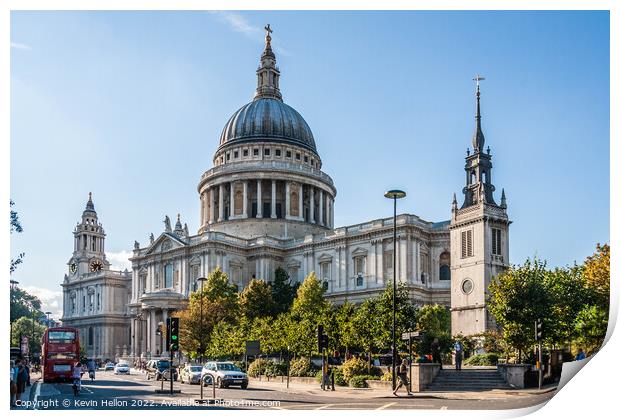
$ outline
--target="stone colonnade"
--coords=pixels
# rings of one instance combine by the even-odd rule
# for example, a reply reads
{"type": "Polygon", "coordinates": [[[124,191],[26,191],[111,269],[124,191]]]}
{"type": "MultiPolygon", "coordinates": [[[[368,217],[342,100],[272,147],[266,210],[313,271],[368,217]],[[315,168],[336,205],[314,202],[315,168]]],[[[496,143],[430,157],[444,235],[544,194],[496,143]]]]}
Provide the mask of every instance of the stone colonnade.
{"type": "Polygon", "coordinates": [[[266,218],[302,221],[330,228],[334,227],[334,198],[328,191],[311,185],[287,180],[265,179],[230,181],[214,184],[201,193],[201,225],[206,225],[231,220],[237,220],[251,218],[266,218]]]}

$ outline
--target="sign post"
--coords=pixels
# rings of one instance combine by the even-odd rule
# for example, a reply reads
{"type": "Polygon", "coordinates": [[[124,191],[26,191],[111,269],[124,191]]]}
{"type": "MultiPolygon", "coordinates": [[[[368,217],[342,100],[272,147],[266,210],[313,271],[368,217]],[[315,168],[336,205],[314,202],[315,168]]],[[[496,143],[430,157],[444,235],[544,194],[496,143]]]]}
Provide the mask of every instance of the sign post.
{"type": "Polygon", "coordinates": [[[423,333],[419,331],[411,331],[402,333],[402,340],[408,340],[409,352],[409,376],[410,392],[412,381],[412,344],[413,340],[421,340],[423,337],[423,333]]]}

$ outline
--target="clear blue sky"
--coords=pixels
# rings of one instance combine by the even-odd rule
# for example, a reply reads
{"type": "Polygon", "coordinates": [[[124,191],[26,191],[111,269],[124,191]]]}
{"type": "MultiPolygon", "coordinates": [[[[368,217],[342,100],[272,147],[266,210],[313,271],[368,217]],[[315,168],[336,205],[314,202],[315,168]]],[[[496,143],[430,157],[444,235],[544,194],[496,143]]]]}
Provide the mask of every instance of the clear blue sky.
{"type": "Polygon", "coordinates": [[[271,23],[285,101],[301,113],[312,128],[325,172],[332,176],[338,189],[334,221],[339,226],[390,216],[390,203],[381,196],[386,188],[400,187],[409,193],[398,209],[434,222],[448,219],[453,191],[462,203],[464,157],[474,129],[474,74],[486,76],[482,86],[483,131],[493,154],[495,187],[506,190],[511,227],[510,260],[515,264],[534,254],[554,265],[567,265],[592,253],[597,242],[609,242],[609,14],[605,12],[555,12],[12,12],[11,25],[11,193],[25,230],[12,236],[11,253],[26,252],[26,260],[13,277],[23,284],[58,292],[73,246],[72,231],[92,190],[96,209],[107,233],[106,250],[117,260],[122,251],[131,251],[134,239],[146,244],[150,232],[161,233],[164,215],[180,213],[194,234],[198,227],[199,201],[196,189],[201,173],[211,167],[220,132],[229,116],[252,98],[265,25],[271,23]]]}

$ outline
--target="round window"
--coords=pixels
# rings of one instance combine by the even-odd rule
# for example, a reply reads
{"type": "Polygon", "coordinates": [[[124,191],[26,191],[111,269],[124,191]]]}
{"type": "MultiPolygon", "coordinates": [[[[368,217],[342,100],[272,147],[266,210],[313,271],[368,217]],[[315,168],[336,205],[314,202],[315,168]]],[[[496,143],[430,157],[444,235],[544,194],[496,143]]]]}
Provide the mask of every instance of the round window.
{"type": "Polygon", "coordinates": [[[462,283],[461,288],[464,294],[470,294],[472,291],[474,286],[472,280],[468,278],[466,278],[462,283]]]}

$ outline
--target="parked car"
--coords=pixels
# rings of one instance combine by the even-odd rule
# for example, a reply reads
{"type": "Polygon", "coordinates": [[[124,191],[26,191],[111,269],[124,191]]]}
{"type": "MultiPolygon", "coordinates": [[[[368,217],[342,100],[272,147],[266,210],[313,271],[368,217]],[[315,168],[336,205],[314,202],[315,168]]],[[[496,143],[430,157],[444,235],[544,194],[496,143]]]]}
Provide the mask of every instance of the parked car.
{"type": "Polygon", "coordinates": [[[129,365],[125,362],[118,362],[114,368],[114,374],[130,374],[130,369],[129,365]]]}
{"type": "MultiPolygon", "coordinates": [[[[168,380],[170,377],[170,362],[167,360],[154,360],[149,361],[146,366],[146,376],[147,380],[154,378],[155,380],[159,380],[163,379],[168,380]]],[[[176,368],[173,366],[172,368],[174,381],[178,380],[178,374],[176,368]]]]}
{"type": "Polygon", "coordinates": [[[110,362],[107,362],[104,367],[104,371],[113,370],[114,370],[115,366],[114,363],[110,362]]]}
{"type": "Polygon", "coordinates": [[[232,385],[239,386],[243,389],[248,388],[248,376],[243,372],[232,362],[209,362],[204,365],[201,373],[205,384],[211,384],[211,377],[206,374],[211,374],[215,379],[215,385],[221,388],[226,388],[232,385]]]}
{"type": "Polygon", "coordinates": [[[199,385],[202,371],[202,366],[198,365],[187,365],[181,370],[180,377],[180,383],[186,383],[193,384],[195,383],[199,385]]]}

